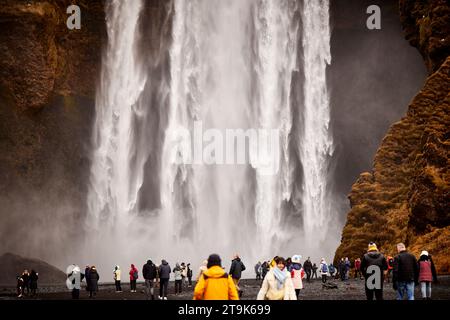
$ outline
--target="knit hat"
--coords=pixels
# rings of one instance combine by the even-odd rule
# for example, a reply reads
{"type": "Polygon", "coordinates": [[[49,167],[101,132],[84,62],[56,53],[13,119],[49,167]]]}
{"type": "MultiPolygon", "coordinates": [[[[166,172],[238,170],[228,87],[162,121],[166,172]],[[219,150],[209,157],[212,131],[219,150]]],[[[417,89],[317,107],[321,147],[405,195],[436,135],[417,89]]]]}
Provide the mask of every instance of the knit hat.
{"type": "Polygon", "coordinates": [[[208,267],[208,269],[214,266],[221,266],[221,259],[219,255],[215,254],[211,254],[208,259],[207,269],[208,267]]]}
{"type": "Polygon", "coordinates": [[[368,252],[373,251],[378,251],[378,249],[375,243],[371,242],[373,243],[369,243],[368,248],[368,252]]]}
{"type": "Polygon", "coordinates": [[[300,264],[301,262],[301,260],[302,256],[300,255],[293,255],[291,261],[292,259],[292,263],[296,263],[300,264]]]}
{"type": "Polygon", "coordinates": [[[421,252],[420,256],[429,256],[429,253],[428,252],[424,250],[424,251],[421,252]]]}

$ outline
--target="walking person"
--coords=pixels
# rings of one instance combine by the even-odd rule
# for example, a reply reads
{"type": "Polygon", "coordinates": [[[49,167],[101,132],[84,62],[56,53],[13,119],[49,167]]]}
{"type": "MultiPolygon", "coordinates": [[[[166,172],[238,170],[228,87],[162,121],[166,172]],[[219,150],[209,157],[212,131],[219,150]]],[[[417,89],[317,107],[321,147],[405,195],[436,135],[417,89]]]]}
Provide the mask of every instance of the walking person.
{"type": "Polygon", "coordinates": [[[291,277],[296,295],[297,299],[299,298],[300,293],[303,288],[303,284],[302,280],[305,274],[301,264],[301,255],[294,255],[292,258],[292,264],[290,274],[291,272],[291,277]]]}
{"type": "Polygon", "coordinates": [[[143,266],[142,273],[143,277],[145,281],[145,290],[146,296],[149,301],[149,299],[153,300],[155,299],[154,294],[154,287],[156,283],[157,273],[157,268],[155,264],[150,260],[147,260],[147,263],[143,266]]]}
{"type": "Polygon", "coordinates": [[[221,260],[220,256],[216,254],[211,254],[207,261],[206,270],[202,272],[196,285],[194,291],[194,300],[239,300],[238,292],[232,277],[225,272],[221,265],[221,260]]]}
{"type": "Polygon", "coordinates": [[[387,263],[385,257],[379,252],[377,247],[375,243],[371,242],[368,246],[368,252],[364,255],[360,265],[360,269],[365,279],[365,289],[366,297],[368,301],[372,301],[375,295],[376,300],[383,300],[383,278],[384,270],[387,270],[387,263]],[[379,279],[373,279],[373,268],[368,268],[374,265],[379,272],[379,279]],[[369,284],[369,278],[375,280],[375,284],[379,284],[379,288],[373,288],[373,283],[369,284]]]}
{"type": "Polygon", "coordinates": [[[322,283],[326,283],[327,281],[328,270],[328,266],[324,258],[321,259],[320,270],[322,281],[322,283]]]}
{"type": "Polygon", "coordinates": [[[38,274],[35,270],[31,270],[30,279],[30,285],[31,295],[32,297],[36,296],[36,292],[38,287],[37,282],[38,284],[38,274]]]}
{"type": "Polygon", "coordinates": [[[176,265],[173,271],[175,279],[175,295],[181,294],[182,292],[182,280],[183,282],[182,274],[182,270],[179,264],[177,262],[176,265]]]}
{"type": "Polygon", "coordinates": [[[418,267],[419,281],[421,288],[422,299],[431,300],[431,286],[432,282],[437,282],[437,275],[434,263],[431,257],[427,251],[422,251],[420,255],[418,263],[418,267]]]}
{"type": "Polygon", "coordinates": [[[121,271],[119,266],[117,264],[113,272],[114,283],[115,282],[116,293],[120,293],[122,292],[121,285],[121,271]]]}
{"type": "Polygon", "coordinates": [[[310,282],[312,275],[312,267],[313,267],[309,256],[308,259],[304,262],[304,266],[303,267],[307,277],[307,281],[310,282]]]}
{"type": "Polygon", "coordinates": [[[188,283],[188,287],[192,287],[192,280],[193,272],[191,268],[190,267],[190,263],[188,263],[186,269],[187,267],[187,273],[188,283]]]}
{"type": "Polygon", "coordinates": [[[133,263],[132,265],[131,263],[130,272],[129,270],[130,282],[130,291],[131,293],[135,293],[137,292],[136,287],[137,280],[139,276],[138,275],[138,270],[133,263]]]}
{"type": "Polygon", "coordinates": [[[297,298],[293,283],[291,278],[291,274],[286,270],[286,263],[285,259],[281,257],[277,257],[275,261],[276,264],[275,267],[271,268],[264,279],[262,286],[257,296],[257,300],[297,300],[297,298]]]}
{"type": "Polygon", "coordinates": [[[256,281],[261,280],[261,267],[262,265],[260,261],[258,261],[254,268],[256,276],[256,281]]]}
{"type": "Polygon", "coordinates": [[[312,267],[312,278],[318,279],[317,270],[318,268],[315,262],[312,267]]]}
{"type": "Polygon", "coordinates": [[[99,275],[95,266],[92,266],[90,269],[90,274],[89,279],[90,283],[89,288],[89,297],[91,298],[95,298],[96,294],[98,291],[98,287],[99,275]]]}
{"type": "Polygon", "coordinates": [[[415,256],[408,252],[407,251],[405,246],[402,242],[397,245],[398,255],[394,258],[393,278],[393,282],[394,290],[397,290],[397,300],[403,300],[406,295],[408,300],[414,300],[414,291],[415,285],[418,281],[418,264],[415,256]]]}
{"type": "Polygon", "coordinates": [[[241,260],[238,254],[236,254],[233,259],[231,265],[229,274],[231,275],[239,294],[243,293],[242,292],[239,286],[239,283],[242,276],[242,272],[246,270],[246,268],[244,264],[241,260]]]}
{"type": "Polygon", "coordinates": [[[170,274],[172,271],[170,266],[166,260],[162,260],[162,262],[159,268],[160,289],[160,293],[159,298],[161,300],[167,300],[168,287],[170,276],[170,274]]]}

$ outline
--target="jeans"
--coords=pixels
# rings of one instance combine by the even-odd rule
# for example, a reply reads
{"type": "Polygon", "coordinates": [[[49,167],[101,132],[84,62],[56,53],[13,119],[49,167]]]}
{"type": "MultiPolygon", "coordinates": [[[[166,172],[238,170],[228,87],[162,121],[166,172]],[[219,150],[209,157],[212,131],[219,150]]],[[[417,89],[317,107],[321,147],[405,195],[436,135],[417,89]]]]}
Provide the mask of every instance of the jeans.
{"type": "Polygon", "coordinates": [[[166,279],[160,279],[160,297],[167,297],[167,295],[169,279],[168,278],[166,279]]]}
{"type": "Polygon", "coordinates": [[[311,278],[311,270],[307,269],[309,270],[305,270],[307,277],[307,281],[309,282],[311,278]]]}
{"type": "Polygon", "coordinates": [[[130,283],[131,291],[136,291],[136,280],[130,280],[130,283]]]}
{"type": "Polygon", "coordinates": [[[431,282],[427,282],[423,281],[424,282],[420,282],[421,286],[422,299],[423,298],[431,298],[431,282]]]}
{"type": "Polygon", "coordinates": [[[121,281],[119,280],[115,280],[115,285],[117,293],[118,292],[122,291],[121,286],[121,281]]]}
{"type": "Polygon", "coordinates": [[[175,280],[175,294],[180,293],[182,293],[182,280],[175,280]]]}
{"type": "Polygon", "coordinates": [[[145,292],[148,300],[151,296],[153,298],[154,293],[153,284],[153,280],[147,279],[145,281],[145,292]]]}
{"type": "Polygon", "coordinates": [[[322,276],[322,283],[326,283],[327,281],[327,275],[325,274],[323,275],[322,276]]]}
{"type": "Polygon", "coordinates": [[[398,287],[397,294],[397,300],[403,300],[405,296],[406,293],[408,300],[414,300],[414,282],[412,281],[410,282],[398,282],[397,287],[398,287]]]}

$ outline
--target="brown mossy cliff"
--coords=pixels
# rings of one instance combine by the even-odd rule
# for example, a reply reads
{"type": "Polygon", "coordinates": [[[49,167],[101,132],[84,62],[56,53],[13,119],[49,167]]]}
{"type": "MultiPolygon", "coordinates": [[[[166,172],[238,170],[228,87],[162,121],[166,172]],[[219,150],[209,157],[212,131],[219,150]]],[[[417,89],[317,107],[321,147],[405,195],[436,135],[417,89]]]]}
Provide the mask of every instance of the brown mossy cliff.
{"type": "Polygon", "coordinates": [[[80,30],[69,30],[66,25],[66,21],[69,16],[66,12],[67,8],[72,2],[67,0],[37,1],[0,0],[0,76],[0,84],[13,98],[16,104],[20,109],[41,108],[48,104],[54,95],[72,95],[93,96],[100,64],[102,39],[105,37],[103,0],[87,1],[76,1],[81,8],[82,26],[80,30]]]}
{"type": "Polygon", "coordinates": [[[354,185],[349,196],[351,207],[342,235],[341,244],[336,252],[335,260],[346,256],[354,258],[362,255],[366,250],[368,242],[375,241],[383,252],[392,255],[396,253],[395,243],[405,242],[411,251],[417,255],[423,250],[428,250],[433,256],[438,269],[442,273],[450,273],[450,55],[450,9],[447,1],[415,1],[401,0],[400,5],[401,18],[408,41],[419,49],[429,70],[430,74],[423,88],[411,103],[406,116],[390,128],[375,157],[373,171],[362,173],[354,185]]]}

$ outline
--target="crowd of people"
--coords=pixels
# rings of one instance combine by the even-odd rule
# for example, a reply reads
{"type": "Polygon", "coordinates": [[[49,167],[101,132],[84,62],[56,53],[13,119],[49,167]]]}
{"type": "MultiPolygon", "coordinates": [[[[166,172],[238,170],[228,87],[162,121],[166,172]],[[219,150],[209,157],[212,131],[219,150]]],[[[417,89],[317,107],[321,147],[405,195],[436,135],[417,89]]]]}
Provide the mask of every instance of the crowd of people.
{"type": "MultiPolygon", "coordinates": [[[[352,264],[348,257],[341,258],[336,265],[332,263],[327,264],[324,258],[317,264],[312,262],[310,256],[302,263],[302,256],[297,254],[287,259],[277,256],[270,260],[257,263],[254,268],[257,281],[261,281],[261,287],[257,296],[257,300],[299,300],[301,291],[305,285],[315,279],[320,279],[325,286],[330,279],[346,282],[351,278],[352,269],[355,280],[360,279],[365,281],[365,292],[367,300],[383,300],[383,282],[392,282],[398,300],[414,300],[414,287],[420,284],[422,299],[431,299],[431,284],[438,281],[436,271],[431,255],[426,251],[422,251],[418,259],[407,251],[403,242],[397,245],[398,254],[394,257],[389,256],[385,257],[378,249],[376,243],[369,243],[365,256],[356,258],[352,264]]],[[[223,267],[220,255],[212,254],[201,265],[195,279],[194,300],[239,300],[244,291],[240,288],[240,281],[246,268],[238,254],[233,257],[228,274],[223,267]]],[[[159,287],[158,299],[167,300],[168,295],[169,281],[173,273],[175,295],[182,294],[184,288],[193,287],[193,271],[190,263],[176,263],[173,269],[166,260],[162,260],[160,265],[156,265],[149,259],[142,267],[142,275],[144,282],[144,292],[147,299],[156,300],[155,289],[159,287]]],[[[80,283],[85,279],[86,289],[90,298],[95,298],[99,288],[98,284],[100,277],[95,266],[86,266],[83,274],[78,266],[74,266],[72,273],[67,275],[70,279],[74,273],[80,273],[80,283]]],[[[17,279],[18,297],[35,296],[37,288],[38,274],[34,269],[30,273],[26,270],[17,279]]],[[[137,284],[140,274],[136,266],[132,263],[129,270],[130,293],[137,293],[137,284]]],[[[116,265],[112,273],[116,293],[122,293],[122,272],[120,266],[116,265]]],[[[72,299],[78,299],[80,288],[75,286],[72,290],[72,299]]]]}
{"type": "MultiPolygon", "coordinates": [[[[353,271],[354,279],[365,280],[365,292],[367,300],[383,300],[383,282],[393,283],[393,288],[397,293],[397,300],[414,300],[414,294],[415,286],[420,285],[422,299],[431,299],[431,286],[433,282],[437,283],[437,274],[431,255],[426,251],[422,251],[418,259],[406,250],[406,246],[402,243],[397,244],[398,255],[394,257],[389,256],[385,257],[378,249],[376,243],[369,243],[366,254],[362,258],[355,258],[353,265],[353,271]]],[[[327,264],[323,258],[318,267],[308,257],[302,266],[300,260],[302,256],[296,255],[287,259],[276,257],[271,262],[265,261],[264,263],[258,262],[255,266],[256,280],[263,280],[262,287],[258,295],[258,299],[280,300],[291,300],[294,296],[298,299],[300,291],[303,287],[302,280],[306,277],[307,282],[317,278],[317,269],[321,275],[322,283],[326,284],[329,277],[343,281],[349,281],[352,264],[348,257],[341,258],[337,266],[332,263],[327,264]]]]}
{"type": "Polygon", "coordinates": [[[17,276],[17,294],[19,298],[21,298],[27,296],[33,297],[36,296],[37,290],[38,277],[38,273],[34,270],[31,270],[31,274],[26,268],[21,275],[17,276]]]}

